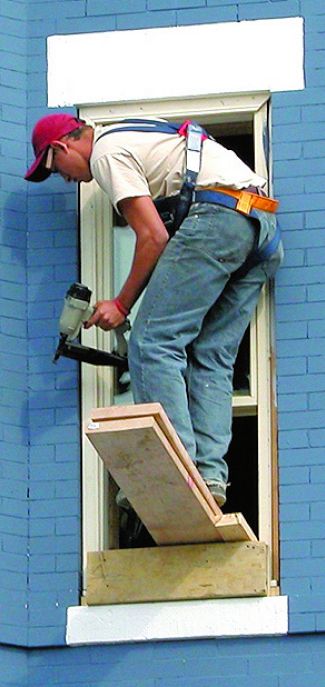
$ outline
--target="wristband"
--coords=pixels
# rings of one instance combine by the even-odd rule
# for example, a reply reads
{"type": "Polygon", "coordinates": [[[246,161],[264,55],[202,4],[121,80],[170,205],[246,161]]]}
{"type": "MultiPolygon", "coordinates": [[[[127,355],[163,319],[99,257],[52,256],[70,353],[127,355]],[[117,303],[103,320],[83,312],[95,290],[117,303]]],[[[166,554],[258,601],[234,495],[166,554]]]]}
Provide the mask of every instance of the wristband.
{"type": "Polygon", "coordinates": [[[121,302],[118,298],[114,298],[113,301],[115,305],[121,314],[123,314],[126,318],[130,311],[121,303],[121,302]]]}

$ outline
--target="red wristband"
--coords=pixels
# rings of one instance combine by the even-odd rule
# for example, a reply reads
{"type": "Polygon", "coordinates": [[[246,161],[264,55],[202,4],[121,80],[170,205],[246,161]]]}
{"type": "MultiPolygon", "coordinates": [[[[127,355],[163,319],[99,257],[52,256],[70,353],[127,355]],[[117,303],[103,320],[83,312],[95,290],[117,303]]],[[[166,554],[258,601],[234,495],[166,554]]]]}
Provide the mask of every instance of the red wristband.
{"type": "Polygon", "coordinates": [[[121,302],[118,298],[114,298],[113,301],[115,305],[121,314],[123,314],[126,318],[130,311],[121,303],[121,302]]]}

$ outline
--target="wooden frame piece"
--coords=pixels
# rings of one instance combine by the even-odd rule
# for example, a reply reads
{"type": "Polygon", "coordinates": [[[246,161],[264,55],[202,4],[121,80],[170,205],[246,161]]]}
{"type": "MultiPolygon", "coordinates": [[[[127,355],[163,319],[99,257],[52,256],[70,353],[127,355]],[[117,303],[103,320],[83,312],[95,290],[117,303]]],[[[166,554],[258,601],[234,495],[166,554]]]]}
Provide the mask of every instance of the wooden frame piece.
{"type": "Polygon", "coordinates": [[[87,605],[93,605],[144,602],[260,596],[267,596],[269,591],[268,568],[268,547],[261,543],[244,542],[221,544],[203,544],[98,552],[88,554],[88,579],[86,601],[87,605]]]}

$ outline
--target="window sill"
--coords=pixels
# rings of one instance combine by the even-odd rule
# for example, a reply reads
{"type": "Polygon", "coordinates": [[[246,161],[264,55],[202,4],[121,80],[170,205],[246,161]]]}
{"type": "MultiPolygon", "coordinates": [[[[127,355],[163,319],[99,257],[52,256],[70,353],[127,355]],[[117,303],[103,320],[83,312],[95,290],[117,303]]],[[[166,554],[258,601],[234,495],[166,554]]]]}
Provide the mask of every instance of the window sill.
{"type": "Polygon", "coordinates": [[[272,597],[165,602],[73,607],[68,608],[66,643],[71,646],[82,645],[173,640],[246,636],[281,635],[288,633],[288,605],[286,596],[270,596],[272,597]]]}

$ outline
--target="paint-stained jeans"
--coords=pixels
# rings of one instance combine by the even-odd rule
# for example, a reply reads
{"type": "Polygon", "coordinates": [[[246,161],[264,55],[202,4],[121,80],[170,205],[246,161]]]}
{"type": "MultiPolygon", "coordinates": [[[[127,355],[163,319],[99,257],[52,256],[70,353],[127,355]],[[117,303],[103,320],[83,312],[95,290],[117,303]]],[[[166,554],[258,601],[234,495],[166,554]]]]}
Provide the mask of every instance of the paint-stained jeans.
{"type": "MultiPolygon", "coordinates": [[[[233,280],[230,275],[241,266],[252,249],[256,229],[253,221],[235,211],[216,205],[203,203],[193,205],[189,215],[173,238],[169,242],[152,275],[131,333],[129,351],[129,361],[133,395],[136,403],[161,402],[178,434],[204,479],[215,479],[227,483],[228,471],[224,458],[231,439],[233,370],[239,345],[251,318],[261,289],[267,278],[273,276],[282,258],[282,247],[268,260],[251,269],[245,276],[233,280]]],[[[275,216],[260,212],[260,244],[266,235],[273,236],[275,229],[275,216]]]]}

